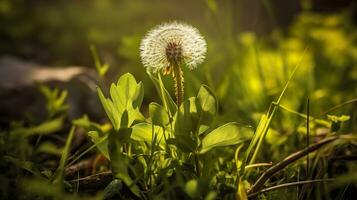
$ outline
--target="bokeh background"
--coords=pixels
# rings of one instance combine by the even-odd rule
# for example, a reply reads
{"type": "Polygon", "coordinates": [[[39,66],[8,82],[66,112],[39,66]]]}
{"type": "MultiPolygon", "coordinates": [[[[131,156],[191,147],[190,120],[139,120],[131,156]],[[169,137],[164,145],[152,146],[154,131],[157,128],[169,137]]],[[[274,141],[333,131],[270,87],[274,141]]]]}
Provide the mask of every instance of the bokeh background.
{"type": "MultiPolygon", "coordinates": [[[[305,148],[306,126],[304,116],[309,99],[310,116],[320,118],[320,122],[310,122],[311,138],[324,137],[330,133],[330,123],[337,126],[338,134],[357,133],[357,2],[353,0],[83,0],[0,0],[0,153],[8,154],[22,161],[34,160],[52,170],[57,168],[59,157],[73,120],[86,115],[90,120],[102,124],[108,122],[95,90],[98,85],[106,94],[111,83],[116,81],[120,75],[129,72],[144,83],[145,94],[142,112],[147,115],[148,104],[153,101],[160,103],[158,95],[140,60],[139,47],[141,38],[153,27],[167,21],[183,21],[197,28],[208,42],[208,52],[205,62],[192,72],[185,68],[185,97],[194,96],[202,84],[208,85],[215,93],[219,102],[219,114],[213,127],[232,121],[256,127],[261,117],[278,98],[295,67],[299,66],[283,97],[279,110],[274,117],[260,156],[261,160],[278,161],[297,149],[305,148]],[[15,138],[6,141],[6,133],[17,132],[34,136],[37,132],[41,135],[28,141],[15,138]],[[103,77],[99,75],[96,66],[99,60],[102,65],[108,65],[109,69],[103,77]],[[39,144],[42,135],[46,135],[42,140],[55,142],[42,148],[39,144]],[[32,149],[45,152],[45,156],[33,156],[32,149]],[[96,49],[94,55],[89,48],[96,49]]],[[[0,178],[0,191],[9,196],[17,192],[16,182],[20,170],[11,170],[14,163],[22,168],[23,163],[7,159],[0,168],[8,173],[0,178]]],[[[85,131],[77,130],[72,152],[79,152],[90,143],[85,131]]],[[[174,95],[172,77],[164,76],[164,82],[170,93],[174,95]]],[[[354,167],[332,173],[338,175],[348,171],[356,177],[354,167]]],[[[300,170],[291,170],[286,177],[299,177],[300,170]]],[[[288,199],[288,193],[280,193],[282,199],[288,199]]],[[[352,196],[356,185],[346,192],[352,196]]],[[[26,170],[32,170],[31,165],[25,163],[26,170]]]]}
{"type": "MultiPolygon", "coordinates": [[[[90,45],[94,45],[102,62],[110,65],[110,69],[106,76],[107,84],[115,80],[122,73],[129,72],[145,83],[145,101],[149,102],[157,97],[141,63],[138,48],[142,37],[149,29],[160,23],[174,20],[183,21],[197,27],[208,41],[208,52],[206,61],[197,70],[186,72],[186,97],[194,95],[201,84],[205,84],[213,88],[221,102],[221,113],[227,118],[248,123],[255,123],[255,114],[265,111],[280,92],[295,65],[300,65],[298,72],[288,91],[286,106],[299,111],[304,109],[307,98],[311,99],[312,114],[321,112],[339,103],[356,97],[357,64],[356,27],[356,3],[352,0],[332,0],[328,1],[314,0],[198,0],[172,0],[168,1],[158,0],[120,0],[76,0],[50,1],[0,0],[0,53],[3,63],[0,67],[17,65],[32,64],[50,67],[82,66],[91,70],[95,70],[93,57],[89,49],[90,45]]],[[[21,79],[35,79],[24,75],[27,67],[18,70],[2,71],[3,86],[14,81],[13,88],[29,87],[21,79]]],[[[20,114],[39,109],[29,107],[37,101],[31,101],[27,95],[16,103],[19,109],[24,104],[20,114]]],[[[22,115],[13,114],[12,103],[2,103],[2,112],[11,114],[1,116],[4,123],[13,117],[21,118],[22,115]]],[[[78,117],[85,112],[98,116],[102,113],[96,102],[88,104],[86,110],[73,114],[78,117]]],[[[16,101],[18,95],[29,94],[28,89],[21,92],[2,92],[2,97],[16,101]]],[[[98,79],[94,77],[94,85],[106,86],[98,79]]],[[[81,87],[76,83],[68,88],[81,87]]],[[[164,81],[171,82],[169,77],[164,81]]]]}

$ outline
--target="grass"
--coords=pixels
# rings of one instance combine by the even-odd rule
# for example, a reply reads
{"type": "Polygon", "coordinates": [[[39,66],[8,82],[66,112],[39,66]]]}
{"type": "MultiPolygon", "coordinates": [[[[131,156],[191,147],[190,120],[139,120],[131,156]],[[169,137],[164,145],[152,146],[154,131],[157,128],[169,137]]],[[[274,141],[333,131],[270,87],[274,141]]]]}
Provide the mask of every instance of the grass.
{"type": "MultiPolygon", "coordinates": [[[[263,37],[250,33],[233,34],[233,13],[220,11],[221,7],[216,1],[209,1],[210,9],[216,22],[223,16],[230,19],[218,26],[223,27],[225,40],[207,31],[208,53],[206,62],[195,71],[183,70],[185,74],[185,99],[177,105],[174,100],[173,84],[169,77],[145,72],[136,56],[138,49],[134,45],[140,37],[126,36],[128,48],[121,46],[119,51],[127,50],[125,59],[133,68],[121,70],[141,73],[125,73],[113,81],[108,76],[116,67],[101,59],[94,45],[90,48],[101,86],[98,91],[103,116],[86,116],[73,120],[69,116],[70,105],[65,101],[71,98],[69,92],[40,85],[45,101],[44,107],[48,114],[42,122],[34,120],[12,121],[0,136],[0,169],[5,172],[0,175],[0,198],[45,199],[232,199],[349,199],[356,190],[356,129],[356,89],[353,84],[356,79],[355,61],[356,39],[345,15],[320,16],[309,12],[303,12],[285,35],[277,33],[263,37]],[[72,147],[81,132],[85,134],[86,142],[76,149],[72,147]],[[75,165],[80,166],[73,175],[67,177],[65,170],[75,165]],[[334,51],[339,45],[347,45],[340,51],[334,51]],[[110,86],[109,82],[114,82],[107,93],[105,88],[110,86]]],[[[276,20],[271,0],[261,1],[267,9],[270,17],[276,20]]]]}

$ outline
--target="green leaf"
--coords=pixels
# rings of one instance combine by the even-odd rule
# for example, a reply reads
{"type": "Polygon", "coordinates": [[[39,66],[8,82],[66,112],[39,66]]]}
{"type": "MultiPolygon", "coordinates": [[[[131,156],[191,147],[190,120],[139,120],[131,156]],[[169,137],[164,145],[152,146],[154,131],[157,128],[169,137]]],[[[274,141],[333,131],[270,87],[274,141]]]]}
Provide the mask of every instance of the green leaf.
{"type": "Polygon", "coordinates": [[[190,180],[186,183],[185,188],[186,193],[193,199],[197,198],[198,194],[197,195],[198,191],[198,184],[197,180],[193,179],[191,180],[190,180]]]}
{"type": "Polygon", "coordinates": [[[187,100],[184,101],[177,112],[174,117],[174,121],[175,135],[182,135],[182,134],[186,135],[193,134],[197,127],[198,123],[198,116],[197,112],[196,99],[195,97],[192,97],[187,100]]]}
{"type": "Polygon", "coordinates": [[[179,136],[175,138],[171,138],[167,140],[167,143],[173,145],[175,145],[177,148],[186,153],[191,153],[196,151],[197,145],[197,140],[196,140],[189,135],[179,135],[179,136]]]}
{"type": "Polygon", "coordinates": [[[159,94],[163,104],[168,110],[169,113],[173,115],[176,111],[177,110],[177,106],[174,101],[171,97],[169,93],[165,88],[163,83],[161,79],[160,80],[156,78],[150,73],[148,71],[148,74],[154,85],[158,93],[159,94]]]}
{"type": "Polygon", "coordinates": [[[179,110],[177,112],[174,117],[174,121],[175,139],[170,139],[168,142],[171,144],[173,144],[184,152],[189,153],[189,152],[193,152],[197,149],[198,143],[198,138],[196,134],[195,133],[196,128],[197,130],[198,120],[196,103],[196,99],[195,97],[191,97],[182,103],[179,110]]]}
{"type": "Polygon", "coordinates": [[[240,200],[248,200],[248,198],[244,184],[242,180],[241,181],[241,177],[240,179],[239,177],[238,184],[237,199],[240,200]]]}
{"type": "Polygon", "coordinates": [[[255,131],[255,133],[250,143],[246,152],[246,159],[248,159],[248,157],[251,153],[252,152],[254,147],[256,147],[257,144],[267,128],[268,127],[266,127],[269,122],[269,120],[268,115],[264,114],[261,117],[261,118],[255,131]]]}
{"type": "Polygon", "coordinates": [[[134,77],[134,76],[129,73],[126,73],[120,77],[117,83],[117,85],[113,84],[112,85],[110,89],[111,98],[116,106],[120,106],[118,110],[123,110],[129,106],[132,106],[132,102],[137,95],[137,91],[138,85],[134,77]]]}
{"type": "Polygon", "coordinates": [[[109,183],[104,190],[104,194],[103,199],[114,199],[119,196],[120,198],[118,199],[124,199],[124,197],[122,197],[121,192],[123,188],[123,184],[121,180],[115,179],[109,183]]]}
{"type": "Polygon", "coordinates": [[[110,88],[110,95],[111,99],[105,98],[99,87],[98,90],[98,95],[106,113],[112,124],[115,130],[117,130],[121,127],[129,127],[136,121],[145,120],[144,116],[140,113],[139,109],[143,100],[143,86],[141,82],[137,83],[134,77],[129,73],[127,73],[120,77],[117,84],[112,84],[110,88]]]}
{"type": "Polygon", "coordinates": [[[63,117],[58,117],[58,118],[48,121],[45,122],[39,125],[30,127],[28,128],[23,128],[23,127],[16,129],[12,131],[12,134],[17,135],[19,135],[27,137],[38,134],[41,135],[46,135],[51,134],[61,129],[63,125],[63,117]]]}
{"type": "Polygon", "coordinates": [[[54,144],[51,142],[49,142],[45,141],[47,142],[42,142],[38,147],[36,150],[36,152],[40,153],[53,154],[51,155],[61,156],[63,149],[58,147],[54,144]]]}
{"type": "Polygon", "coordinates": [[[154,102],[153,102],[149,104],[149,115],[151,118],[153,124],[156,125],[163,127],[166,127],[170,122],[169,116],[165,109],[160,105],[154,102]]]}
{"type": "Polygon", "coordinates": [[[112,169],[113,171],[113,175],[117,178],[123,181],[133,194],[134,194],[138,197],[141,197],[141,193],[139,187],[135,184],[134,180],[138,177],[135,177],[135,171],[131,166],[130,162],[130,158],[122,152],[122,146],[128,141],[131,136],[132,132],[132,128],[122,128],[117,131],[114,131],[110,133],[109,138],[109,154],[111,162],[112,169]]]}
{"type": "Polygon", "coordinates": [[[249,127],[244,126],[240,126],[238,123],[232,122],[219,127],[215,129],[211,132],[206,135],[202,140],[202,144],[201,148],[200,153],[205,153],[213,148],[226,146],[238,144],[247,140],[251,138],[253,134],[253,130],[249,127]]]}
{"type": "Polygon", "coordinates": [[[143,101],[144,95],[144,86],[142,82],[139,82],[137,85],[135,93],[133,95],[132,100],[132,104],[134,109],[140,109],[141,106],[143,101]]]}
{"type": "Polygon", "coordinates": [[[101,64],[97,51],[94,45],[91,45],[90,48],[90,50],[92,54],[95,64],[96,69],[98,73],[100,76],[101,77],[105,76],[105,75],[107,72],[109,68],[109,64],[101,64]]]}
{"type": "Polygon", "coordinates": [[[339,116],[331,115],[327,115],[328,119],[333,122],[345,122],[349,120],[350,118],[350,116],[344,115],[339,116]]]}
{"type": "Polygon", "coordinates": [[[98,95],[104,109],[115,130],[118,130],[120,125],[119,118],[120,117],[118,112],[115,108],[112,101],[109,99],[105,98],[104,94],[103,93],[100,88],[97,88],[98,95]]]}
{"type": "Polygon", "coordinates": [[[197,101],[199,106],[197,106],[198,110],[199,122],[199,128],[198,133],[199,135],[203,133],[208,129],[215,117],[218,110],[218,104],[216,98],[214,94],[208,87],[208,86],[203,85],[200,89],[197,96],[197,101]]]}
{"type": "Polygon", "coordinates": [[[27,161],[21,160],[17,158],[5,155],[5,156],[2,157],[3,161],[5,161],[10,163],[31,173],[39,178],[43,178],[42,177],[41,173],[37,165],[36,164],[30,161],[27,161]]]}
{"type": "Polygon", "coordinates": [[[98,145],[96,145],[96,146],[101,153],[107,158],[109,158],[108,147],[108,140],[102,140],[106,137],[105,135],[101,135],[100,132],[96,131],[90,131],[89,130],[88,135],[93,143],[98,145]]]}
{"type": "Polygon", "coordinates": [[[62,186],[62,185],[64,181],[64,172],[68,157],[70,153],[71,148],[72,140],[74,136],[75,130],[75,126],[72,126],[69,133],[63,150],[61,158],[59,164],[59,166],[56,171],[56,175],[54,181],[52,182],[62,186]]]}
{"type": "Polygon", "coordinates": [[[39,87],[40,92],[43,94],[46,99],[46,108],[48,113],[50,117],[51,118],[58,114],[63,112],[69,109],[69,105],[65,103],[65,101],[68,95],[68,91],[64,90],[60,92],[58,88],[54,88],[52,91],[49,86],[40,84],[39,87]]]}
{"type": "Polygon", "coordinates": [[[350,119],[350,116],[345,115],[341,115],[339,118],[339,116],[331,115],[327,115],[328,118],[331,122],[331,131],[334,132],[338,131],[342,128],[341,127],[343,124],[344,123],[350,119]]]}
{"type": "Polygon", "coordinates": [[[99,124],[91,121],[90,120],[87,115],[84,115],[80,118],[78,118],[72,121],[72,124],[77,126],[83,128],[88,131],[93,130],[99,131],[103,131],[103,127],[99,124]]]}
{"type": "MultiPolygon", "coordinates": [[[[146,142],[149,144],[151,144],[152,140],[152,124],[151,124],[144,122],[142,123],[138,123],[131,127],[132,129],[131,139],[140,142],[146,142]]],[[[164,144],[165,141],[163,137],[163,133],[162,128],[158,126],[154,126],[154,130],[158,140],[159,140],[161,144],[164,144]]]]}

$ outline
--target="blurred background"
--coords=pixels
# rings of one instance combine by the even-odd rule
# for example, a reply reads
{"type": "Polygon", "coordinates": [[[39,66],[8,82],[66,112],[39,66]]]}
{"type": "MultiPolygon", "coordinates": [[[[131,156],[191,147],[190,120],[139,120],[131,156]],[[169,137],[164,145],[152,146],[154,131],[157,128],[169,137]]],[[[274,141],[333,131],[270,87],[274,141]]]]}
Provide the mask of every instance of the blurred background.
{"type": "MultiPolygon", "coordinates": [[[[141,63],[138,47],[144,34],[154,26],[161,23],[174,20],[183,21],[197,27],[207,40],[208,52],[206,61],[194,71],[185,70],[186,82],[186,97],[194,95],[202,83],[214,89],[220,101],[221,118],[225,121],[232,120],[255,125],[261,113],[267,110],[272,101],[276,100],[294,67],[300,65],[283,101],[283,105],[300,112],[305,112],[306,100],[310,98],[312,115],[322,113],[333,106],[355,98],[357,93],[357,33],[356,29],[357,17],[357,6],[354,0],[211,0],[134,0],[71,0],[53,1],[35,0],[31,1],[19,0],[0,0],[0,69],[1,125],[6,128],[11,120],[33,119],[41,121],[37,116],[45,115],[45,99],[39,96],[38,84],[43,82],[69,91],[70,113],[71,118],[79,117],[85,113],[96,119],[102,119],[104,115],[95,93],[96,85],[106,87],[120,75],[128,71],[145,84],[145,103],[158,99],[157,95],[141,63]],[[100,61],[109,65],[109,70],[103,78],[98,76],[90,49],[91,44],[95,47],[100,61]]],[[[342,113],[352,115],[351,125],[356,129],[356,103],[338,110],[342,113]]],[[[288,117],[280,128],[286,129],[295,123],[295,118],[288,117]]],[[[170,77],[165,77],[165,81],[172,85],[170,77]]],[[[173,87],[167,87],[171,92],[173,87]]]]}
{"type": "MultiPolygon", "coordinates": [[[[141,112],[147,116],[148,104],[153,101],[161,103],[158,95],[140,60],[139,49],[141,38],[152,28],[161,23],[176,20],[190,24],[198,29],[207,41],[208,51],[205,62],[192,72],[185,68],[185,98],[195,96],[202,83],[208,85],[214,92],[219,102],[219,114],[212,127],[232,121],[257,127],[259,121],[278,98],[293,71],[297,69],[282,99],[280,106],[271,123],[259,156],[259,161],[274,162],[279,161],[292,152],[306,147],[305,141],[308,129],[313,142],[330,135],[355,134],[357,130],[357,3],[353,0],[68,0],[49,1],[45,0],[0,0],[0,171],[5,171],[5,175],[0,175],[0,199],[16,199],[16,195],[23,195],[20,191],[30,185],[42,192],[47,189],[48,183],[18,185],[19,178],[38,173],[50,178],[58,167],[70,127],[74,124],[79,127],[72,142],[71,153],[75,156],[79,152],[86,152],[92,143],[87,134],[92,127],[110,126],[98,98],[96,88],[100,87],[107,94],[111,83],[116,81],[120,75],[129,72],[144,83],[145,96],[141,112]],[[316,118],[306,125],[306,116],[309,99],[309,115],[316,118]]],[[[323,165],[318,165],[316,178],[326,178],[324,173],[328,169],[330,176],[345,175],[341,183],[356,182],[356,144],[345,149],[331,150],[327,155],[352,155],[353,162],[333,162],[323,157],[323,165]]],[[[299,168],[288,168],[286,176],[275,181],[294,180],[302,174],[299,168]]],[[[353,198],[357,187],[355,183],[348,189],[342,184],[341,193],[353,198]]],[[[165,87],[174,95],[173,84],[171,76],[164,76],[165,87]]],[[[297,193],[281,192],[281,199],[289,199],[297,193]]],[[[234,150],[226,147],[221,155],[234,156],[234,150]]],[[[315,199],[328,199],[329,195],[323,188],[326,194],[315,199]]],[[[230,166],[222,161],[222,167],[230,166]]],[[[93,152],[85,158],[94,157],[93,152]]],[[[97,189],[107,184],[100,184],[97,189]]]]}

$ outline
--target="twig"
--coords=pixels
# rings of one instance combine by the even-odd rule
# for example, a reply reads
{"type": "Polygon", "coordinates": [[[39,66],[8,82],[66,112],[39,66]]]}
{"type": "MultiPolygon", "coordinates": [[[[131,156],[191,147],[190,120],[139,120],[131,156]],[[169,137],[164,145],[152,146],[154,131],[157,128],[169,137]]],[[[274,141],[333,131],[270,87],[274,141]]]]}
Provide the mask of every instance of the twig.
{"type": "Polygon", "coordinates": [[[72,177],[74,174],[75,173],[83,169],[90,168],[91,168],[91,166],[93,162],[93,160],[91,159],[87,160],[84,160],[76,164],[70,166],[65,169],[65,177],[72,177]]]}
{"type": "Polygon", "coordinates": [[[78,179],[74,179],[69,181],[70,184],[75,185],[79,184],[81,189],[91,189],[102,188],[109,184],[113,179],[113,176],[112,171],[107,171],[103,172],[85,177],[78,179]]]}
{"type": "Polygon", "coordinates": [[[306,184],[316,183],[326,181],[332,181],[335,179],[318,179],[314,180],[310,180],[294,182],[282,184],[266,188],[262,189],[259,191],[252,193],[248,195],[248,198],[252,198],[257,196],[259,194],[274,190],[285,188],[293,186],[301,185],[306,184]]]}
{"type": "Polygon", "coordinates": [[[320,141],[314,144],[313,144],[306,148],[302,150],[296,152],[287,157],[283,160],[266,170],[258,179],[254,184],[248,191],[249,194],[255,193],[263,187],[265,182],[276,173],[283,169],[288,165],[303,157],[309,153],[314,151],[318,149],[324,145],[333,141],[339,138],[338,136],[333,136],[320,141]]]}

